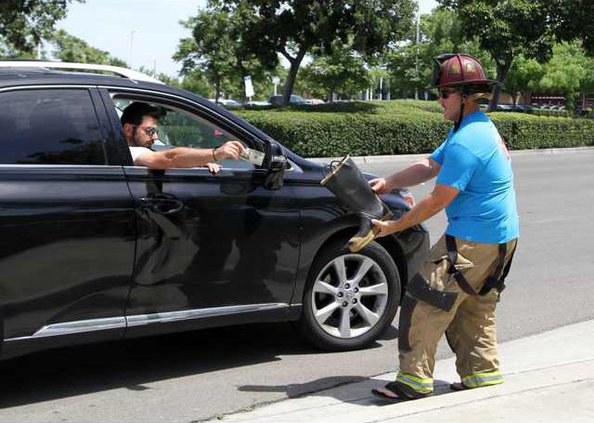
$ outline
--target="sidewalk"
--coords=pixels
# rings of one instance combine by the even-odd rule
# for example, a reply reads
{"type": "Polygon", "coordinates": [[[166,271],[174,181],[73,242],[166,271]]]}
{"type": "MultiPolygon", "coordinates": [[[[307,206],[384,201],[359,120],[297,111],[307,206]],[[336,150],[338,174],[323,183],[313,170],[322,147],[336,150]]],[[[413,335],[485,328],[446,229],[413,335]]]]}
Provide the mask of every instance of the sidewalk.
{"type": "Polygon", "coordinates": [[[396,403],[388,403],[374,397],[370,393],[371,388],[381,386],[395,377],[394,373],[385,374],[357,383],[345,385],[297,398],[258,407],[253,410],[234,414],[213,420],[219,422],[305,422],[309,423],[328,422],[352,423],[391,422],[472,422],[479,421],[483,423],[520,421],[527,422],[594,422],[594,320],[576,324],[533,336],[500,344],[500,353],[505,383],[497,386],[460,392],[450,392],[448,384],[458,380],[454,367],[454,358],[436,362],[434,396],[426,399],[396,403]]]}
{"type": "MultiPolygon", "coordinates": [[[[425,153],[423,154],[412,154],[390,155],[366,156],[355,156],[351,158],[355,163],[360,164],[384,162],[397,163],[407,163],[411,164],[421,159],[428,157],[430,153],[425,153]]],[[[594,151],[594,147],[587,146],[585,147],[559,148],[538,149],[520,150],[510,150],[511,157],[530,155],[535,156],[540,155],[563,154],[577,154],[594,151]]],[[[329,163],[334,160],[340,160],[344,157],[320,157],[316,158],[311,158],[307,159],[320,163],[329,163]]]]}

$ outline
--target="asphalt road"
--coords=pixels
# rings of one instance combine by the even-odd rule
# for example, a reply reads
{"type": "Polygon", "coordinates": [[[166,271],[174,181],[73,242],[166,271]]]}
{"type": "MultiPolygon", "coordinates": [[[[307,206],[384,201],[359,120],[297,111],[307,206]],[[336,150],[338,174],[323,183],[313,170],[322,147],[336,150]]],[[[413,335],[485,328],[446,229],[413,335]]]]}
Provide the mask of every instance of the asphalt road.
{"type": "MultiPolygon", "coordinates": [[[[396,329],[389,331],[383,340],[369,350],[344,353],[322,353],[314,350],[297,337],[290,325],[256,325],[221,329],[154,338],[49,351],[0,363],[0,422],[192,422],[336,385],[360,380],[396,369],[396,329]]],[[[498,312],[499,338],[503,342],[581,321],[594,319],[594,288],[590,285],[594,270],[594,148],[579,151],[544,153],[518,153],[513,155],[521,225],[519,250],[498,312]]],[[[372,162],[361,167],[381,175],[403,168],[409,159],[400,157],[386,162],[372,162]]],[[[436,216],[427,223],[435,241],[445,227],[444,216],[436,216]]],[[[431,189],[431,184],[412,190],[419,198],[431,189]]],[[[441,358],[449,355],[443,344],[438,351],[441,358]]]]}

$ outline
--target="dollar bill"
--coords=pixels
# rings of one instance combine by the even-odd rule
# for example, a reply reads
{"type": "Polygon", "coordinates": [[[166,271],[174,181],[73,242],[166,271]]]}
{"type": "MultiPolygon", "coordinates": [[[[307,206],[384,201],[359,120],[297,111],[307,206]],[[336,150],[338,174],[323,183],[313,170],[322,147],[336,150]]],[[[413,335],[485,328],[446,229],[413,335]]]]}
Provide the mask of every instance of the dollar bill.
{"type": "Polygon", "coordinates": [[[261,166],[264,160],[265,154],[265,153],[255,150],[248,148],[244,148],[244,149],[240,155],[240,159],[258,166],[261,166]]]}

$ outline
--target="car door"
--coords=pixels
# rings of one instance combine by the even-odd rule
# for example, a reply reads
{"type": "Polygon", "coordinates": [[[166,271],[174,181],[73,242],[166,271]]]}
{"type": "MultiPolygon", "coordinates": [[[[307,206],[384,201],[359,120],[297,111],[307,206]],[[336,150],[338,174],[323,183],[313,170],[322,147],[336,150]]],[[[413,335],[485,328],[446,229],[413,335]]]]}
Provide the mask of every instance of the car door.
{"type": "Polygon", "coordinates": [[[122,336],[125,328],[124,308],[130,284],[135,245],[134,208],[121,165],[112,165],[118,161],[104,110],[95,108],[100,99],[96,91],[85,87],[37,88],[20,88],[0,90],[0,256],[0,309],[5,353],[45,346],[55,346],[88,340],[111,339],[122,336]]]}
{"type": "MultiPolygon", "coordinates": [[[[209,326],[215,319],[224,324],[234,317],[247,321],[249,314],[260,320],[268,318],[277,319],[286,313],[294,286],[299,250],[300,214],[290,187],[273,190],[265,189],[266,170],[249,163],[231,160],[220,163],[223,168],[214,176],[205,168],[154,170],[133,166],[124,166],[130,190],[136,202],[138,240],[133,282],[126,313],[131,335],[171,329],[166,323],[181,323],[184,328],[209,326]]],[[[132,101],[144,101],[164,108],[168,112],[160,123],[160,141],[153,148],[169,148],[181,145],[199,148],[213,148],[231,139],[238,139],[251,148],[263,148],[232,123],[203,105],[190,103],[178,98],[111,90],[105,102],[113,101],[113,110],[121,110],[132,101]]]]}

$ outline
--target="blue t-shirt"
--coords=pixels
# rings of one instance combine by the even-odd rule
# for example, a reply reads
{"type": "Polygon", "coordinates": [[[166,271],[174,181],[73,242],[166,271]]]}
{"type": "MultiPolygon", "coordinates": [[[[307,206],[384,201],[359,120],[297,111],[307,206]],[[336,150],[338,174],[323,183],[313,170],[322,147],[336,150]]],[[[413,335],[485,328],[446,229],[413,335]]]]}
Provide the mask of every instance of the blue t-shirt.
{"type": "Polygon", "coordinates": [[[448,220],[447,234],[467,240],[483,243],[502,243],[519,237],[519,226],[510,156],[501,137],[491,120],[480,110],[465,116],[457,132],[451,131],[444,143],[435,150],[430,157],[441,166],[436,183],[457,188],[459,193],[446,209],[448,220]]]}

